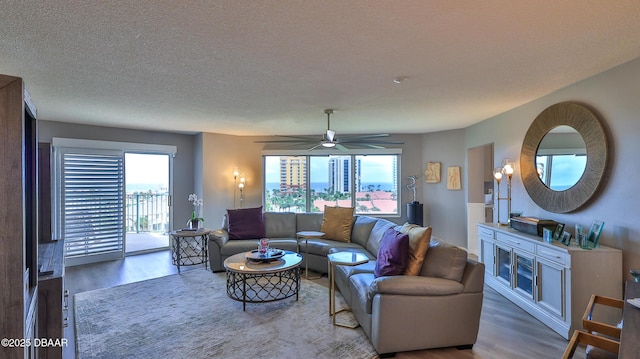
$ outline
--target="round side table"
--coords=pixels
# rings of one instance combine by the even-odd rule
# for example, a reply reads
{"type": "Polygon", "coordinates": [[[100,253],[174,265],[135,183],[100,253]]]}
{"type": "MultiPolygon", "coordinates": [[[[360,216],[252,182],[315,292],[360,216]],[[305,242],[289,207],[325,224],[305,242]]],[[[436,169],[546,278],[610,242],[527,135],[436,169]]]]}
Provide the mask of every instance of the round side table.
{"type": "Polygon", "coordinates": [[[308,239],[311,238],[321,238],[325,234],[324,232],[314,231],[301,231],[296,233],[296,234],[298,238],[298,244],[300,239],[304,239],[305,241],[305,255],[304,259],[305,263],[305,278],[308,279],[317,279],[321,277],[319,277],[309,278],[308,273],[308,239]]]}
{"type": "Polygon", "coordinates": [[[200,228],[196,230],[177,230],[170,232],[172,240],[171,241],[172,261],[177,267],[178,273],[181,274],[181,266],[201,264],[204,263],[206,270],[208,267],[208,241],[210,230],[205,228],[200,228]]]}

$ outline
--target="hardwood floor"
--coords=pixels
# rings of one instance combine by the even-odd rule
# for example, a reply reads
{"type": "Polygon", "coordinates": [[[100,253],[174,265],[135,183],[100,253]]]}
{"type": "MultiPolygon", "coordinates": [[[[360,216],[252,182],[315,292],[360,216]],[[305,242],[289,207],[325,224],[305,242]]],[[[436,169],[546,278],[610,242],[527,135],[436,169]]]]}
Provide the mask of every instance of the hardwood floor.
{"type": "MultiPolygon", "coordinates": [[[[478,339],[472,350],[460,350],[450,348],[398,353],[395,358],[402,359],[431,358],[437,359],[460,358],[486,359],[505,358],[560,358],[567,344],[567,341],[540,322],[490,288],[485,286],[484,302],[478,339]]],[[[73,295],[81,292],[110,287],[175,274],[178,270],[171,264],[170,251],[165,251],[129,256],[122,260],[106,262],[67,268],[65,277],[66,287],[70,292],[69,326],[65,329],[65,335],[70,345],[63,350],[63,358],[68,359],[75,359],[75,340],[73,310],[73,295]]],[[[328,281],[325,275],[314,282],[327,286],[328,281]]],[[[182,267],[182,271],[200,269],[201,265],[186,267],[182,267]]],[[[575,358],[580,358],[583,353],[577,353],[575,358]]]]}

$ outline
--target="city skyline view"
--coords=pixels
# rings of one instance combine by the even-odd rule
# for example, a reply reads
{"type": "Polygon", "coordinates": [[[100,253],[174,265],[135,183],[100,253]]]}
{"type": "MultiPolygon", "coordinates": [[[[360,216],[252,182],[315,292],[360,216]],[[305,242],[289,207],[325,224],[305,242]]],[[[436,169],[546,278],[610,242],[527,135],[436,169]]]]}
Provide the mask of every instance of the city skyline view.
{"type": "Polygon", "coordinates": [[[357,213],[398,214],[399,199],[398,194],[398,157],[394,155],[369,155],[309,156],[265,156],[264,161],[265,180],[264,185],[264,203],[267,211],[323,212],[325,206],[355,207],[357,213]]]}
{"type": "MultiPolygon", "coordinates": [[[[364,178],[376,178],[376,183],[391,183],[395,182],[393,175],[389,170],[393,165],[393,160],[392,156],[369,155],[360,157],[362,166],[360,175],[364,178]]],[[[312,160],[309,165],[310,173],[310,181],[313,183],[329,182],[329,175],[328,166],[331,156],[312,156],[312,160]]],[[[265,183],[279,183],[280,179],[280,171],[279,166],[280,156],[265,156],[265,183]]]]}

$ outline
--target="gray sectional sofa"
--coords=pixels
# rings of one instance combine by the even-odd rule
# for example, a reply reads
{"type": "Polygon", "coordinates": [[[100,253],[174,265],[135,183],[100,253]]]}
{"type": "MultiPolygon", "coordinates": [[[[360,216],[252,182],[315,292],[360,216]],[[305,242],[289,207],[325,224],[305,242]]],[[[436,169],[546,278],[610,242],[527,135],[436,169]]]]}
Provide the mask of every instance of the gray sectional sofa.
{"type": "MultiPolygon", "coordinates": [[[[443,347],[471,348],[477,338],[483,297],[484,277],[484,265],[468,258],[465,250],[432,237],[420,274],[416,276],[407,275],[374,277],[376,255],[386,229],[398,225],[388,220],[365,216],[355,216],[351,234],[351,242],[341,242],[328,239],[308,238],[308,255],[305,255],[305,240],[296,238],[296,233],[302,231],[320,231],[323,213],[264,213],[265,237],[269,238],[271,247],[300,252],[308,263],[309,269],[322,273],[327,273],[327,253],[341,251],[360,251],[372,259],[368,262],[354,267],[337,266],[335,272],[335,283],[355,317],[379,354],[443,347]]],[[[228,230],[224,227],[212,232],[208,243],[210,267],[213,271],[224,271],[223,261],[229,256],[258,248],[258,239],[229,240],[228,230]]]]}

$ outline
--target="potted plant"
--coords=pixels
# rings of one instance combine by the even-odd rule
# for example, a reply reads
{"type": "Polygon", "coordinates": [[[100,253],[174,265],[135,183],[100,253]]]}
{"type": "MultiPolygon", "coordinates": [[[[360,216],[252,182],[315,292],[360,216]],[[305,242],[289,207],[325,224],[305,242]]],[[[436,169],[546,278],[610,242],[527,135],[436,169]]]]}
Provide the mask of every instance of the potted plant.
{"type": "Polygon", "coordinates": [[[203,203],[202,199],[199,199],[196,194],[190,194],[188,197],[188,201],[192,203],[193,207],[193,210],[191,214],[191,218],[187,222],[187,224],[190,228],[195,229],[199,228],[200,222],[204,222],[204,218],[201,217],[201,210],[203,203]]]}

